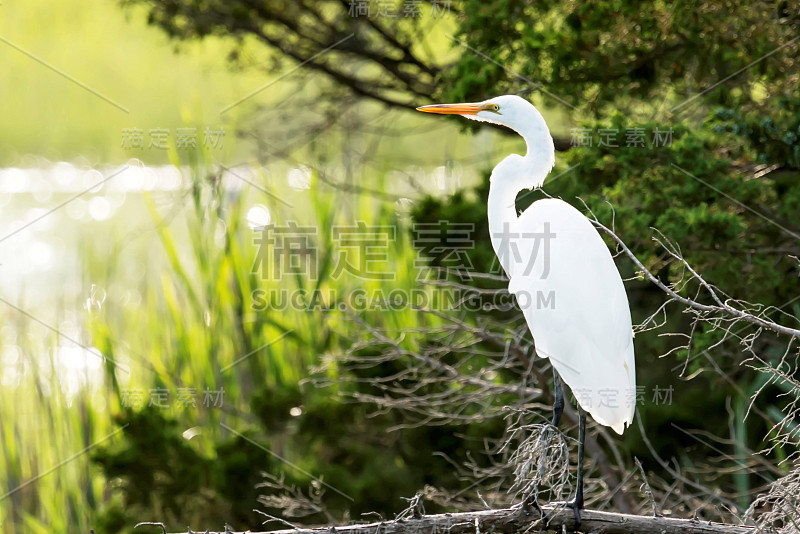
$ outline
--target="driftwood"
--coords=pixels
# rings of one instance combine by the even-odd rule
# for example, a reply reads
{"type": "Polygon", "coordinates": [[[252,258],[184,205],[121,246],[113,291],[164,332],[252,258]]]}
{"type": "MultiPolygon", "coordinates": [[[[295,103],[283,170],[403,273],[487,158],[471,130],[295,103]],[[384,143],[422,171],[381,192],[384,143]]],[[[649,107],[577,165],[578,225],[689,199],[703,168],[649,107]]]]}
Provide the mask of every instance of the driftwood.
{"type": "MultiPolygon", "coordinates": [[[[354,525],[287,529],[269,532],[269,534],[510,534],[545,531],[574,532],[575,521],[571,508],[542,505],[543,512],[549,517],[549,527],[546,527],[539,513],[532,509],[527,511],[520,506],[509,508],[447,514],[428,515],[354,525]]],[[[751,534],[757,532],[756,527],[716,523],[694,519],[684,519],[656,516],[646,516],[587,510],[583,510],[580,532],[611,534],[751,534]]],[[[226,534],[226,531],[214,532],[200,530],[194,534],[226,534]]],[[[240,534],[228,529],[227,534],[240,534]]],[[[253,531],[246,531],[250,534],[260,534],[253,531]]]]}

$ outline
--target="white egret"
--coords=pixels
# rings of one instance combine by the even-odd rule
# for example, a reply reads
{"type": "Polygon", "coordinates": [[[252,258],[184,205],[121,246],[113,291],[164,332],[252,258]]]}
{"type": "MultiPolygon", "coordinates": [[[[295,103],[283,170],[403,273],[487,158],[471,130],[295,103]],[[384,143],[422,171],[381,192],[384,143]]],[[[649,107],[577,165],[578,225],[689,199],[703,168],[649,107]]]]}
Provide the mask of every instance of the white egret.
{"type": "Polygon", "coordinates": [[[416,108],[426,113],[457,114],[470,119],[502,125],[520,134],[527,144],[527,155],[512,154],[501,161],[491,173],[488,207],[489,228],[492,245],[509,279],[509,291],[515,295],[533,336],[537,355],[550,359],[555,377],[553,423],[557,427],[563,408],[562,380],[571,388],[578,403],[579,421],[578,483],[575,500],[569,503],[575,512],[576,522],[580,526],[580,511],[583,507],[583,453],[585,433],[585,411],[590,413],[597,422],[610,427],[620,434],[632,422],[636,395],[633,337],[629,307],[624,286],[607,246],[587,218],[565,201],[549,198],[536,201],[519,216],[515,205],[518,192],[540,187],[555,163],[554,143],[543,117],[533,105],[519,96],[507,95],[476,103],[430,105],[416,108]]]}

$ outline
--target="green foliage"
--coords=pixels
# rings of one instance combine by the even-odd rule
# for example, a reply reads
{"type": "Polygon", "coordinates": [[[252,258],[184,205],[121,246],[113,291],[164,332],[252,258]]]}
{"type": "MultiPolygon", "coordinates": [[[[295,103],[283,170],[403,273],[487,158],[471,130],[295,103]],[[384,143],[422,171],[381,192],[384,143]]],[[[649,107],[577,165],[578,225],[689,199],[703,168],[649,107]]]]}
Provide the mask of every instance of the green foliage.
{"type": "MultiPolygon", "coordinates": [[[[109,478],[119,481],[115,489],[124,495],[123,503],[127,521],[135,519],[138,514],[151,515],[155,503],[169,517],[180,517],[198,489],[208,487],[211,470],[211,463],[199,455],[180,434],[177,421],[165,418],[157,408],[146,408],[138,412],[126,410],[116,421],[122,429],[125,437],[124,445],[118,450],[101,450],[93,455],[93,461],[100,465],[109,478]]],[[[107,523],[119,522],[119,510],[113,508],[107,523]]]]}
{"type": "MultiPolygon", "coordinates": [[[[453,69],[446,72],[442,92],[446,99],[457,101],[483,99],[524,88],[529,91],[547,90],[543,100],[548,106],[558,106],[566,102],[600,118],[620,109],[633,113],[651,113],[673,95],[691,94],[697,88],[715,87],[720,80],[742,73],[735,81],[768,79],[770,84],[791,82],[784,69],[794,64],[790,54],[783,60],[759,61],[797,36],[800,16],[783,2],[737,0],[732,2],[650,2],[646,4],[629,0],[598,0],[568,3],[555,1],[525,2],[517,0],[465,0],[460,7],[465,16],[459,20],[458,36],[474,49],[487,54],[500,64],[489,63],[475,54],[463,53],[453,69]],[[755,68],[745,69],[755,62],[759,63],[755,68]]],[[[747,91],[738,98],[722,86],[704,97],[723,103],[745,104],[754,97],[747,91]]]]}
{"type": "MultiPolygon", "coordinates": [[[[257,524],[261,519],[252,510],[259,495],[263,493],[255,487],[263,480],[261,471],[273,472],[280,469],[281,463],[250,442],[255,438],[244,435],[231,437],[216,444],[214,454],[208,455],[199,452],[185,436],[177,419],[165,415],[161,409],[151,407],[136,411],[127,409],[115,419],[125,438],[120,446],[104,447],[92,455],[93,462],[102,467],[104,473],[112,482],[113,499],[97,518],[97,528],[105,532],[127,531],[131,525],[146,518],[176,525],[189,519],[207,524],[229,523],[235,525],[257,524]]],[[[269,442],[261,440],[265,447],[270,447],[269,442]]]]}
{"type": "Polygon", "coordinates": [[[408,106],[408,95],[426,99],[434,89],[438,68],[432,60],[430,52],[417,45],[422,35],[419,30],[423,9],[419,7],[417,16],[406,16],[402,7],[384,2],[382,7],[372,3],[370,15],[357,16],[355,3],[332,0],[305,0],[260,2],[216,0],[120,0],[124,6],[144,5],[147,10],[147,20],[175,39],[202,39],[217,35],[229,37],[232,61],[248,63],[247,43],[256,42],[278,53],[268,67],[274,68],[285,58],[304,63],[306,71],[322,73],[353,94],[396,106],[408,106]],[[394,16],[377,16],[381,10],[391,10],[394,16]],[[379,18],[391,19],[391,24],[384,24],[379,18]],[[358,64],[364,68],[352,69],[352,64],[358,64]],[[324,54],[325,60],[315,61],[324,54]],[[340,60],[331,61],[332,55],[340,60]]]}
{"type": "Polygon", "coordinates": [[[744,113],[734,108],[720,108],[714,111],[714,131],[721,134],[726,133],[745,138],[755,155],[755,160],[762,164],[784,166],[794,169],[800,169],[800,96],[796,95],[780,97],[769,108],[771,113],[744,113]]]}

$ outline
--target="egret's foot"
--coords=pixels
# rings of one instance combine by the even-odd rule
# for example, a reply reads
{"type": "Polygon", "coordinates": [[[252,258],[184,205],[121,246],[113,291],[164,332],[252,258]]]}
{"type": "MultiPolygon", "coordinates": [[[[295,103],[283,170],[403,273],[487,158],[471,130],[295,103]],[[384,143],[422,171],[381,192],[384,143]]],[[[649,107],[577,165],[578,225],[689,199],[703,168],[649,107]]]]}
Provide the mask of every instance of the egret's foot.
{"type": "Polygon", "coordinates": [[[578,531],[577,530],[581,527],[582,521],[580,512],[584,507],[583,499],[582,498],[576,499],[567,503],[567,507],[571,508],[573,510],[575,521],[575,526],[574,530],[578,531]]]}
{"type": "Polygon", "coordinates": [[[582,520],[580,512],[584,507],[582,498],[566,502],[564,501],[555,501],[549,504],[557,506],[550,512],[546,512],[542,509],[537,500],[533,499],[526,499],[522,505],[525,512],[530,513],[535,511],[540,515],[545,529],[549,529],[552,518],[557,512],[559,505],[572,509],[574,514],[575,522],[574,530],[576,531],[582,526],[582,520]]]}

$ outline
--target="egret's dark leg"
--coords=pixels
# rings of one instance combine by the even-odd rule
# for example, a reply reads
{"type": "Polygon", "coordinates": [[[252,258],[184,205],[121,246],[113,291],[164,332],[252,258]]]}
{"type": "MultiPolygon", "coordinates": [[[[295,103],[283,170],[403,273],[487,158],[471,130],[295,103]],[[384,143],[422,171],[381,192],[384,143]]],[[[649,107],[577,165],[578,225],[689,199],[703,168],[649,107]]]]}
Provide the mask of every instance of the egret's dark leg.
{"type": "Polygon", "coordinates": [[[564,404],[562,381],[555,367],[553,367],[554,383],[554,397],[552,426],[556,427],[558,426],[561,416],[563,412],[564,404]]]}
{"type": "MultiPolygon", "coordinates": [[[[557,427],[563,412],[564,404],[562,381],[557,371],[553,366],[554,386],[554,394],[553,417],[551,422],[552,426],[557,427]]],[[[542,517],[544,515],[534,493],[525,500],[522,505],[528,509],[535,509],[542,517]]]]}
{"type": "MultiPolygon", "coordinates": [[[[564,413],[564,388],[561,382],[561,378],[558,374],[555,367],[553,367],[553,419],[551,423],[554,427],[558,427],[558,423],[561,419],[561,414],[564,413]]],[[[539,501],[536,500],[536,495],[535,493],[523,501],[523,506],[528,510],[533,509],[537,511],[539,515],[544,517],[544,513],[539,505],[539,501]]]]}
{"type": "Polygon", "coordinates": [[[575,529],[579,528],[581,524],[580,510],[584,508],[583,484],[584,470],[583,466],[586,418],[585,412],[578,405],[579,421],[579,440],[578,463],[578,482],[575,500],[570,505],[575,513],[575,529]]]}

